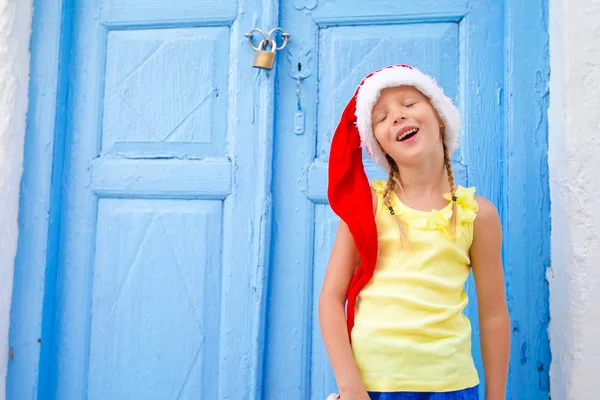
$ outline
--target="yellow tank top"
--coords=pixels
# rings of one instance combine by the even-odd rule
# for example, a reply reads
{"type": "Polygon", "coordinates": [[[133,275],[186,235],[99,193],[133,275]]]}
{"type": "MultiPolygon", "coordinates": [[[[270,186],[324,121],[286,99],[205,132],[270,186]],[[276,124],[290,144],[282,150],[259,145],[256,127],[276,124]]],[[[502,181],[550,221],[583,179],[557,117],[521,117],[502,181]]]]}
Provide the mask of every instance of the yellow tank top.
{"type": "Polygon", "coordinates": [[[359,294],[356,311],[355,324],[352,330],[352,350],[367,391],[389,392],[400,391],[427,391],[438,392],[459,390],[477,385],[479,381],[471,353],[471,324],[462,311],[469,300],[463,287],[470,272],[469,250],[473,239],[473,225],[478,209],[474,196],[475,188],[457,187],[457,226],[455,239],[450,238],[448,220],[452,213],[452,203],[443,209],[429,212],[420,211],[407,207],[392,193],[391,203],[397,216],[404,222],[410,243],[410,249],[403,249],[397,223],[383,204],[384,181],[373,181],[373,187],[378,196],[376,219],[379,247],[378,261],[372,278],[359,294]]]}

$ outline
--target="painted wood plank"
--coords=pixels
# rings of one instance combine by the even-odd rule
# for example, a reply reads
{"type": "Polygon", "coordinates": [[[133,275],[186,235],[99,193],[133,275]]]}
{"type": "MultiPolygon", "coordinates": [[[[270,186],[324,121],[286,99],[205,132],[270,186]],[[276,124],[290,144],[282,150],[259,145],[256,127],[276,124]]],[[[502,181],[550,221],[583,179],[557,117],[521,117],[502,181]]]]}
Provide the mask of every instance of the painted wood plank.
{"type": "Polygon", "coordinates": [[[101,152],[101,156],[111,156],[132,159],[171,159],[194,160],[200,160],[208,158],[218,159],[224,152],[212,143],[174,142],[149,142],[139,141],[137,142],[129,141],[123,142],[116,142],[110,147],[101,152]]]}
{"type": "Polygon", "coordinates": [[[159,0],[102,0],[100,7],[101,11],[100,17],[105,24],[142,24],[146,25],[153,24],[170,23],[183,24],[193,22],[206,24],[209,20],[213,24],[228,25],[235,20],[237,13],[237,1],[184,0],[180,0],[176,4],[159,0]]]}
{"type": "Polygon", "coordinates": [[[549,292],[546,274],[550,265],[550,207],[548,161],[548,124],[547,113],[549,97],[548,82],[550,78],[548,24],[548,0],[535,0],[519,1],[509,0],[505,2],[506,18],[506,48],[507,56],[505,74],[506,88],[503,100],[506,128],[504,166],[506,178],[502,183],[505,192],[504,225],[506,274],[509,278],[508,299],[512,322],[512,347],[508,398],[539,400],[550,398],[550,384],[549,373],[551,357],[548,334],[548,327],[550,319],[548,301],[549,292]]]}
{"type": "Polygon", "coordinates": [[[262,385],[263,377],[265,337],[265,312],[270,255],[272,206],[273,138],[275,89],[275,72],[251,68],[254,52],[244,35],[256,27],[265,30],[278,25],[279,1],[255,0],[238,0],[239,15],[231,27],[230,37],[229,72],[230,76],[227,142],[227,153],[232,160],[234,175],[231,195],[225,200],[223,258],[221,340],[219,363],[218,399],[239,399],[260,400],[264,398],[262,385]]]}
{"type": "Polygon", "coordinates": [[[91,188],[96,195],[103,197],[115,196],[124,197],[160,197],[225,199],[231,192],[232,172],[231,162],[227,159],[188,160],[158,159],[130,159],[108,158],[104,157],[96,160],[92,163],[91,176],[91,188]]]}
{"type": "Polygon", "coordinates": [[[45,317],[53,322],[44,333],[50,353],[41,379],[46,382],[44,392],[49,399],[73,400],[88,397],[89,333],[91,319],[91,297],[95,235],[97,219],[97,198],[89,189],[91,181],[89,173],[90,162],[98,155],[101,141],[101,124],[104,68],[106,56],[104,51],[107,31],[98,22],[95,7],[79,7],[76,1],[71,17],[74,22],[73,40],[69,44],[73,62],[69,77],[68,112],[69,117],[65,132],[65,148],[64,171],[60,183],[62,197],[57,206],[57,213],[60,217],[60,231],[56,233],[58,249],[55,263],[56,283],[54,289],[55,306],[53,310],[45,309],[45,317]]]}
{"type": "Polygon", "coordinates": [[[306,187],[308,168],[315,157],[316,147],[316,126],[317,122],[316,93],[320,90],[318,84],[317,43],[319,32],[309,13],[295,9],[293,2],[282,2],[280,21],[283,28],[294,35],[290,44],[290,51],[313,55],[293,62],[283,57],[279,59],[277,79],[278,101],[274,104],[275,132],[273,147],[273,239],[271,249],[271,266],[269,270],[269,289],[266,313],[265,362],[262,399],[310,399],[312,333],[313,285],[314,204],[307,198],[306,187]],[[304,134],[295,134],[295,116],[298,105],[296,82],[290,75],[298,72],[298,61],[302,64],[301,69],[309,75],[300,83],[301,101],[304,106],[304,134]]]}
{"type": "MultiPolygon", "coordinates": [[[[468,185],[476,187],[477,193],[491,201],[499,210],[502,217],[503,193],[501,187],[504,172],[500,166],[503,155],[504,128],[502,118],[503,114],[498,95],[503,88],[503,79],[504,45],[503,28],[505,20],[502,4],[492,0],[488,0],[470,4],[469,12],[460,23],[460,72],[459,76],[461,91],[458,101],[463,114],[463,129],[458,157],[462,160],[467,169],[468,185]]],[[[484,397],[485,387],[483,364],[481,354],[476,290],[472,273],[465,286],[470,302],[465,311],[472,324],[472,351],[480,378],[480,396],[484,397]]]]}
{"type": "Polygon", "coordinates": [[[371,25],[405,23],[420,23],[430,21],[447,21],[458,22],[468,11],[468,0],[428,0],[416,2],[409,2],[389,0],[379,1],[375,4],[360,0],[345,1],[342,7],[336,1],[320,1],[312,13],[314,21],[321,27],[352,25],[371,25]]]}
{"type": "Polygon", "coordinates": [[[53,304],[55,273],[54,264],[57,246],[58,213],[55,206],[60,200],[61,193],[57,184],[62,177],[63,139],[65,121],[62,116],[65,111],[66,89],[65,84],[70,58],[68,44],[71,34],[70,16],[72,12],[71,7],[60,2],[52,3],[41,0],[35,0],[31,40],[31,65],[26,137],[19,209],[19,229],[18,244],[15,266],[9,337],[9,357],[6,392],[7,399],[34,399],[46,389],[43,374],[49,355],[49,347],[44,345],[42,334],[52,323],[51,319],[45,318],[44,308],[52,310],[53,304]]]}

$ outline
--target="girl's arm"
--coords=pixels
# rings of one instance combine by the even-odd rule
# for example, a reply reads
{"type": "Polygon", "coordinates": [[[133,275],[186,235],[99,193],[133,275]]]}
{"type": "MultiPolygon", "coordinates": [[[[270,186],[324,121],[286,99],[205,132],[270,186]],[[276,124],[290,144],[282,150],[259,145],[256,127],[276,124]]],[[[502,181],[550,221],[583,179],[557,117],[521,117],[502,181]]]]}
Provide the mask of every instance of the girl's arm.
{"type": "Polygon", "coordinates": [[[480,209],[474,224],[473,242],[470,250],[470,254],[477,294],[481,349],[484,366],[485,380],[485,400],[505,400],[510,350],[510,318],[507,309],[501,253],[502,241],[502,231],[499,216],[494,206],[488,201],[478,196],[477,201],[480,209]]]}
{"type": "MultiPolygon", "coordinates": [[[[319,301],[319,321],[324,342],[333,370],[342,400],[369,400],[354,359],[347,330],[345,311],[346,297],[349,285],[356,268],[359,256],[353,238],[347,226],[342,220],[339,225],[326,273],[319,301]]],[[[374,194],[374,209],[378,203],[374,194]]]]}

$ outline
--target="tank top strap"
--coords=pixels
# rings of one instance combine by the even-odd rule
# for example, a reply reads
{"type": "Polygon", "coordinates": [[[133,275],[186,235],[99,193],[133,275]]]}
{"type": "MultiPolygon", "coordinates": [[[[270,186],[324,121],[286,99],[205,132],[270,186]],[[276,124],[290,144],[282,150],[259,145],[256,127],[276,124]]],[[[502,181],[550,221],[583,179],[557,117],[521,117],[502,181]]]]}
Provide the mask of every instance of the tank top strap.
{"type": "MultiPolygon", "coordinates": [[[[475,198],[476,187],[471,187],[467,188],[462,186],[457,186],[455,194],[457,198],[457,206],[458,212],[457,219],[457,223],[469,222],[473,222],[476,218],[477,213],[479,210],[478,204],[475,198]]],[[[443,196],[449,201],[453,200],[450,193],[447,193],[443,196]]]]}

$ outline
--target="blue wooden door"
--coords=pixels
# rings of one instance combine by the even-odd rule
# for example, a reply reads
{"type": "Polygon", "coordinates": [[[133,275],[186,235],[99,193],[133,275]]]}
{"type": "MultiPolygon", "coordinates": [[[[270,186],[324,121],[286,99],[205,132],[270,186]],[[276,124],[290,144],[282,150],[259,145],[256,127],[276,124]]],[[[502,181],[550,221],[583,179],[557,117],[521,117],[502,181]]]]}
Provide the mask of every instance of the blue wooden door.
{"type": "MultiPolygon", "coordinates": [[[[288,59],[278,67],[274,160],[272,257],[268,299],[264,383],[264,399],[320,399],[337,388],[322,343],[317,316],[318,297],[338,221],[328,206],[326,196],[328,150],[332,137],[342,111],[363,77],[373,70],[392,64],[410,64],[434,76],[460,107],[465,118],[461,149],[454,154],[453,163],[458,184],[476,186],[479,193],[497,205],[505,217],[506,206],[504,153],[508,135],[504,130],[503,92],[505,88],[505,23],[509,20],[503,2],[492,0],[468,1],[464,0],[430,1],[299,0],[281,2],[281,24],[292,36],[288,59]],[[304,124],[296,116],[299,110],[304,114],[304,124]]],[[[536,362],[526,362],[526,355],[517,360],[514,350],[509,393],[516,399],[542,399],[548,396],[547,377],[548,355],[544,321],[531,319],[521,322],[538,337],[539,348],[527,351],[525,339],[521,354],[535,353],[536,362]]],[[[474,324],[473,335],[474,355],[483,383],[483,375],[478,336],[475,289],[471,278],[467,288],[471,301],[466,312],[474,324]]],[[[364,159],[371,179],[385,177],[369,159],[364,159]]],[[[526,295],[544,301],[544,292],[526,295]]],[[[540,289],[545,282],[539,281],[532,285],[540,289]]]]}
{"type": "Polygon", "coordinates": [[[268,15],[273,5],[259,1],[198,1],[77,0],[64,10],[73,27],[65,26],[65,40],[71,39],[68,78],[67,124],[64,139],[64,161],[56,208],[60,222],[54,242],[58,244],[55,275],[48,278],[38,394],[45,399],[235,399],[256,398],[260,380],[263,292],[268,228],[272,122],[272,82],[251,68],[252,51],[244,34],[256,25],[255,11],[268,13],[262,20],[272,25],[268,15]]]}
{"type": "MultiPolygon", "coordinates": [[[[545,76],[528,73],[537,53],[515,39],[521,27],[531,27],[532,44],[547,43],[547,33],[541,29],[535,1],[457,0],[391,1],[339,0],[236,0],[64,0],[60,15],[43,0],[38,1],[33,76],[48,68],[44,35],[48,26],[61,21],[61,32],[48,41],[61,43],[56,80],[61,92],[54,133],[44,136],[43,121],[52,120],[43,90],[32,92],[31,134],[54,139],[53,160],[42,169],[35,158],[47,144],[33,141],[40,150],[28,150],[27,177],[52,169],[49,227],[34,221],[47,210],[28,197],[25,210],[34,210],[21,228],[11,324],[11,347],[16,355],[9,365],[8,398],[61,400],[98,399],[321,399],[336,387],[320,336],[316,312],[318,296],[337,224],[326,198],[328,148],[340,114],[361,79],[375,68],[398,63],[411,64],[436,77],[465,114],[462,145],[453,160],[458,183],[475,186],[498,206],[508,238],[505,254],[513,328],[513,347],[509,398],[534,400],[548,398],[547,296],[542,269],[547,264],[547,185],[527,182],[545,162],[545,76]],[[270,29],[279,25],[293,37],[289,47],[279,53],[274,71],[251,69],[253,52],[243,34],[254,28],[270,29]],[[48,231],[47,250],[37,250],[40,233],[48,231]],[[536,90],[515,92],[517,83],[536,90]],[[521,216],[526,213],[536,216],[526,224],[521,216]],[[540,246],[529,251],[522,243],[540,246]]],[[[470,281],[468,314],[476,324],[474,287],[470,281]]],[[[473,329],[474,354],[481,372],[478,331],[473,329]]],[[[369,176],[381,178],[383,174],[366,159],[369,176]]],[[[31,196],[29,181],[24,182],[24,196],[31,196]]]]}

